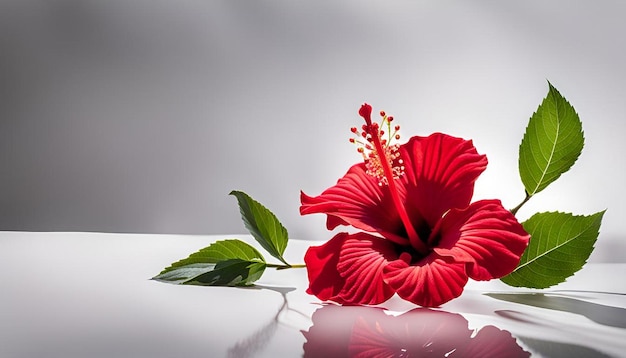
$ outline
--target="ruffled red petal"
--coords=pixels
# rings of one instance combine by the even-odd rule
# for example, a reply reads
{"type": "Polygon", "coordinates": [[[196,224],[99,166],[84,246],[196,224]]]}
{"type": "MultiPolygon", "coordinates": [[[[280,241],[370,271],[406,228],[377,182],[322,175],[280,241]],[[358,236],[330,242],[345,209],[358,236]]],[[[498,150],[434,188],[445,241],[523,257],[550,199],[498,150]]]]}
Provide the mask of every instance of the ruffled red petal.
{"type": "Polygon", "coordinates": [[[392,243],[383,239],[364,233],[350,234],[340,233],[323,245],[309,248],[304,257],[310,284],[307,293],[312,294],[322,300],[333,301],[342,304],[378,304],[387,300],[395,293],[383,280],[383,268],[390,260],[394,260],[397,256],[392,243]]]}
{"type": "Polygon", "coordinates": [[[408,254],[403,254],[400,259],[389,263],[384,269],[384,277],[386,282],[404,299],[424,307],[436,307],[448,301],[461,295],[462,291],[468,280],[464,263],[447,262],[434,253],[433,253],[413,265],[407,262],[408,254]]]}
{"type": "Polygon", "coordinates": [[[321,195],[314,197],[301,193],[301,204],[300,211],[301,215],[317,213],[328,214],[327,227],[330,231],[339,225],[346,224],[367,232],[376,232],[397,242],[407,241],[407,238],[399,236],[397,232],[402,232],[402,222],[393,205],[391,196],[382,191],[390,189],[379,185],[376,179],[366,174],[365,164],[353,165],[343,177],[339,179],[336,185],[325,190],[321,195]]]}
{"type": "Polygon", "coordinates": [[[339,253],[343,244],[348,237],[348,233],[340,233],[327,242],[320,246],[312,246],[308,248],[304,256],[309,282],[309,286],[306,293],[314,295],[323,301],[333,300],[339,303],[343,303],[337,298],[345,284],[345,279],[341,276],[337,270],[337,264],[339,260],[339,253]]]}
{"type": "Polygon", "coordinates": [[[405,144],[400,147],[401,158],[404,160],[405,174],[399,182],[405,189],[407,211],[412,219],[417,218],[424,218],[432,228],[448,210],[454,208],[463,208],[469,205],[473,194],[474,184],[479,175],[486,169],[487,159],[485,155],[479,155],[471,140],[466,140],[440,133],[435,133],[427,137],[414,136],[405,144]]]}
{"type": "Polygon", "coordinates": [[[355,233],[346,239],[341,249],[337,270],[345,280],[345,284],[339,296],[345,302],[353,304],[380,304],[393,296],[394,290],[386,284],[383,278],[383,268],[391,261],[397,259],[397,254],[394,248],[394,244],[387,240],[364,233],[355,233]]]}
{"type": "Polygon", "coordinates": [[[474,203],[464,210],[452,210],[444,216],[440,224],[439,229],[440,240],[435,250],[439,255],[453,258],[457,262],[463,262],[468,263],[468,276],[476,280],[489,280],[507,275],[519,264],[520,258],[527,246],[530,236],[524,229],[511,212],[504,208],[499,200],[482,200],[474,203]]]}

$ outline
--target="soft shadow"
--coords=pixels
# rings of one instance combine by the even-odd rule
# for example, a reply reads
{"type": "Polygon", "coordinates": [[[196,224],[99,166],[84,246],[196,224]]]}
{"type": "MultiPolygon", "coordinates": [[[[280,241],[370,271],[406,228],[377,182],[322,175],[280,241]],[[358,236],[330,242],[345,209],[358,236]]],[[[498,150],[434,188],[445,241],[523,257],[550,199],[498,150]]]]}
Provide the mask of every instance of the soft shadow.
{"type": "Polygon", "coordinates": [[[569,297],[555,296],[547,296],[542,293],[485,293],[485,295],[496,299],[537,307],[573,313],[582,315],[595,322],[603,325],[620,328],[626,328],[626,309],[618,307],[608,306],[589,302],[569,297]]]}
{"type": "Polygon", "coordinates": [[[304,357],[368,357],[372,356],[389,357],[419,357],[426,356],[449,357],[529,357],[530,353],[521,348],[509,332],[501,330],[493,326],[487,326],[477,331],[468,329],[468,322],[462,315],[422,308],[418,308],[397,316],[386,313],[383,309],[370,307],[326,305],[315,311],[312,317],[313,323],[309,330],[302,332],[306,339],[304,346],[304,357]]]}
{"type": "Polygon", "coordinates": [[[513,321],[541,326],[546,326],[546,325],[536,320],[530,318],[524,313],[512,310],[498,310],[494,312],[495,314],[513,321]]]}
{"type": "Polygon", "coordinates": [[[586,358],[590,357],[599,358],[610,358],[611,356],[591,348],[579,345],[557,342],[525,337],[518,337],[523,343],[535,352],[540,354],[545,357],[556,358],[586,358]]]}
{"type": "Polygon", "coordinates": [[[289,308],[287,297],[287,294],[297,289],[293,287],[278,287],[255,285],[245,288],[249,289],[268,290],[280,293],[284,301],[283,302],[277,313],[274,316],[269,322],[250,336],[244,339],[239,341],[233,346],[228,349],[228,358],[240,358],[255,357],[264,348],[274,335],[279,325],[281,313],[282,314],[287,311],[293,311],[300,315],[307,316],[300,312],[289,308]]]}
{"type": "MultiPolygon", "coordinates": [[[[593,348],[581,345],[540,339],[521,336],[516,337],[536,353],[538,353],[545,357],[612,357],[604,353],[593,348]]],[[[543,326],[554,327],[545,323],[540,317],[521,312],[510,310],[498,310],[493,313],[499,316],[522,323],[530,324],[538,328],[543,326]]]]}

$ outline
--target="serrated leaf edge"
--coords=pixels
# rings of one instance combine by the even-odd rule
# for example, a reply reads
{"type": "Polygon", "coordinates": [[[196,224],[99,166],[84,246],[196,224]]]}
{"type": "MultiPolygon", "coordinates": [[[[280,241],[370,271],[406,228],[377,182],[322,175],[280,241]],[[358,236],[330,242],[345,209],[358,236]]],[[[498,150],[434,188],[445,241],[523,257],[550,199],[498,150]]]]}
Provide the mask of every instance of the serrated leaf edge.
{"type": "MultiPolygon", "coordinates": [[[[232,238],[234,239],[229,239],[219,240],[212,243],[208,246],[200,249],[184,258],[177,261],[171,264],[160,272],[156,277],[179,268],[196,264],[216,264],[220,262],[232,259],[242,259],[239,257],[234,257],[211,261],[203,261],[186,264],[182,263],[193,257],[196,258],[203,258],[199,254],[204,251],[209,249],[213,246],[219,243],[230,242],[236,242],[244,245],[253,250],[255,254],[259,256],[257,261],[256,258],[250,260],[246,259],[245,261],[264,263],[266,263],[266,261],[262,254],[253,246],[239,239],[232,238]]],[[[235,253],[229,248],[227,248],[230,253],[235,253]]]]}
{"type": "MultiPolygon", "coordinates": [[[[536,111],[533,112],[531,119],[526,127],[522,141],[519,146],[521,154],[521,149],[527,139],[528,128],[530,127],[532,118],[536,115],[550,97],[554,97],[556,102],[556,96],[562,98],[565,103],[570,106],[577,118],[579,123],[581,124],[581,134],[583,142],[581,150],[576,153],[576,156],[570,166],[556,176],[552,181],[541,188],[543,180],[544,179],[553,157],[558,139],[561,123],[557,120],[557,136],[552,143],[552,146],[546,167],[541,172],[541,178],[537,180],[534,188],[530,191],[526,190],[527,195],[532,196],[536,194],[558,179],[563,174],[570,170],[577,161],[581,153],[584,146],[584,130],[582,130],[582,123],[578,114],[575,109],[567,99],[548,81],[549,89],[548,94],[544,98],[536,111]]],[[[536,162],[535,156],[533,154],[532,159],[536,162]]],[[[521,165],[521,156],[520,154],[519,159],[521,165]]],[[[541,166],[537,165],[540,169],[541,166]]]]}
{"type": "Polygon", "coordinates": [[[256,241],[271,255],[283,263],[289,265],[284,258],[283,254],[287,246],[289,238],[287,230],[274,213],[262,204],[243,191],[233,190],[228,194],[235,197],[237,200],[244,225],[256,241]],[[252,225],[258,228],[258,222],[254,217],[249,218],[242,206],[241,198],[244,199],[247,208],[252,214],[251,202],[266,211],[270,216],[273,219],[271,224],[275,227],[273,231],[284,231],[285,235],[285,244],[279,247],[270,239],[264,237],[260,231],[256,228],[251,228],[247,225],[252,225]]]}
{"type": "MultiPolygon", "coordinates": [[[[585,233],[596,223],[595,219],[591,224],[574,237],[542,254],[542,255],[534,258],[515,268],[509,275],[505,276],[506,277],[510,275],[529,264],[534,262],[538,259],[543,257],[566,244],[571,242],[579,237],[585,233]]],[[[537,215],[546,214],[561,214],[570,215],[573,217],[579,217],[590,218],[597,215],[600,216],[596,219],[599,221],[598,226],[598,232],[592,246],[591,254],[595,245],[601,224],[602,219],[607,209],[588,215],[578,215],[571,213],[561,212],[557,211],[549,212],[543,212],[534,214],[533,217],[537,215]]],[[[583,265],[587,263],[588,257],[584,259],[583,265]]],[[[527,285],[520,286],[510,285],[516,287],[528,287],[527,285]]],[[[573,272],[574,273],[580,270],[580,268],[573,272]]],[[[562,282],[572,275],[566,277],[562,282]]],[[[528,219],[529,221],[532,217],[528,219]]]]}
{"type": "MultiPolygon", "coordinates": [[[[179,283],[179,284],[188,285],[213,286],[218,287],[245,287],[254,285],[254,282],[259,280],[267,266],[266,261],[259,261],[261,262],[241,259],[226,259],[213,264],[213,268],[179,283]],[[235,264],[238,263],[246,263],[246,269],[249,269],[253,265],[261,264],[263,268],[256,272],[260,272],[257,277],[251,280],[244,280],[241,274],[237,276],[227,284],[216,285],[213,283],[208,283],[197,280],[199,277],[209,274],[217,270],[222,270],[225,268],[223,267],[218,268],[219,265],[228,262],[235,264]]],[[[216,277],[219,279],[220,276],[216,277]]]]}

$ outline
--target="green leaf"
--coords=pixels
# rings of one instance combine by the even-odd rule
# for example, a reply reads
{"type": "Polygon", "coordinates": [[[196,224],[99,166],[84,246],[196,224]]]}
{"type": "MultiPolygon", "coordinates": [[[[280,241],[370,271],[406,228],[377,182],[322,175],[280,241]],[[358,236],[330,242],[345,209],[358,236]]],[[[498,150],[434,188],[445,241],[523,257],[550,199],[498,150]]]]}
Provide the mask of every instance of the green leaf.
{"type": "Polygon", "coordinates": [[[541,191],[570,169],[581,153],[584,143],[584,139],[581,121],[574,109],[568,102],[549,82],[549,93],[530,120],[519,148],[519,172],[527,194],[531,196],[541,191]]]}
{"type": "Polygon", "coordinates": [[[274,257],[288,265],[283,256],[288,240],[288,234],[286,229],[272,212],[243,192],[239,191],[232,191],[229,195],[233,195],[237,198],[242,218],[245,226],[260,245],[274,257]]]}
{"type": "Polygon", "coordinates": [[[212,270],[197,276],[192,279],[185,282],[185,284],[205,285],[214,286],[247,286],[258,280],[264,272],[266,265],[264,262],[254,262],[238,259],[229,260],[218,262],[212,270]]]}
{"type": "Polygon", "coordinates": [[[249,285],[260,278],[266,266],[265,260],[259,251],[245,242],[235,239],[218,241],[180,261],[173,263],[153,279],[164,282],[222,286],[234,286],[249,285]]]}
{"type": "Polygon", "coordinates": [[[578,216],[566,213],[555,212],[541,213],[536,214],[522,224],[524,228],[531,236],[529,245],[523,255],[517,268],[510,274],[500,279],[506,284],[517,287],[540,288],[546,288],[562,282],[583,267],[592,251],[599,233],[602,218],[605,211],[588,216],[578,216]]]}

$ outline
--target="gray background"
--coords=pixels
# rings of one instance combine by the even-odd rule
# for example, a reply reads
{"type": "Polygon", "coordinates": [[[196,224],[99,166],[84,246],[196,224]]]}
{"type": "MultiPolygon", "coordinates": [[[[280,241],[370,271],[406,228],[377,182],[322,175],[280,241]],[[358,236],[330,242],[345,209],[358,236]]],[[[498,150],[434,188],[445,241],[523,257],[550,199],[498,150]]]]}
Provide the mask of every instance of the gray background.
{"type": "Polygon", "coordinates": [[[622,261],[625,226],[624,114],[626,110],[626,5],[621,1],[415,1],[411,2],[327,1],[65,1],[2,1],[0,5],[0,230],[87,231],[212,234],[245,232],[231,190],[244,190],[278,214],[294,238],[328,240],[322,216],[299,217],[299,190],[315,196],[336,181],[360,157],[348,142],[350,126],[360,125],[357,109],[364,100],[393,115],[403,127],[404,137],[441,132],[472,139],[480,152],[488,155],[490,165],[477,183],[475,199],[499,198],[510,208],[523,199],[523,188],[517,174],[517,149],[528,119],[547,92],[549,79],[581,114],[587,144],[576,166],[556,183],[537,196],[518,214],[522,220],[540,210],[557,210],[586,215],[607,208],[595,260],[622,261]]]}

